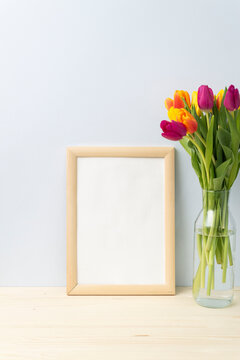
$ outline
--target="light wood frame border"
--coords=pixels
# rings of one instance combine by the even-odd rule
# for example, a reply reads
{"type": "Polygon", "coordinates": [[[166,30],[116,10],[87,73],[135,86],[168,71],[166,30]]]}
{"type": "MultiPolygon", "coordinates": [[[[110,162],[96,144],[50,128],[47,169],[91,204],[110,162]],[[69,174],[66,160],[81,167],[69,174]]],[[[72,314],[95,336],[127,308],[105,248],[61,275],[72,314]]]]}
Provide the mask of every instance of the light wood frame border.
{"type": "Polygon", "coordinates": [[[175,178],[174,151],[174,147],[84,147],[71,147],[67,148],[67,294],[71,295],[175,295],[175,178]],[[166,284],[140,285],[79,285],[77,281],[77,157],[121,157],[164,158],[165,162],[165,232],[166,284]]]}

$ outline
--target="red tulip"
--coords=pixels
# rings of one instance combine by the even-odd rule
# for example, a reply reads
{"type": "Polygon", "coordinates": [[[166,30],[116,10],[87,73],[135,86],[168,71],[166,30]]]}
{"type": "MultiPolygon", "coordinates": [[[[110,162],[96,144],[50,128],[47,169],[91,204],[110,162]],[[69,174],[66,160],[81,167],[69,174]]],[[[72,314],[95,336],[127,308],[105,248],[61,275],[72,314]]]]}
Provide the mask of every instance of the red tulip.
{"type": "Polygon", "coordinates": [[[239,92],[237,88],[236,88],[232,85],[230,85],[226,93],[224,101],[224,105],[228,111],[233,111],[238,109],[240,105],[240,101],[239,92]]]}
{"type": "Polygon", "coordinates": [[[212,109],[214,104],[214,95],[212,89],[210,88],[206,85],[203,85],[198,88],[198,105],[200,109],[206,112],[212,109]]]}
{"type": "Polygon", "coordinates": [[[173,121],[170,122],[166,120],[162,120],[164,121],[161,121],[160,126],[163,131],[162,136],[170,140],[176,141],[180,140],[186,135],[187,131],[185,125],[179,122],[173,121]]]}

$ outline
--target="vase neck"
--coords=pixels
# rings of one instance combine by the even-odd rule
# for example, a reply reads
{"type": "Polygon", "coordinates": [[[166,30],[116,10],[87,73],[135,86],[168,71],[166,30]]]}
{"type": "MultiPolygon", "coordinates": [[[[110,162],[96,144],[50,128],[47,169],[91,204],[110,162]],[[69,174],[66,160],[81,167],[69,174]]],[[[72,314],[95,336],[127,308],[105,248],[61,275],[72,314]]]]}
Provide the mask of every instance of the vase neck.
{"type": "Polygon", "coordinates": [[[228,190],[215,191],[209,190],[203,190],[202,193],[203,207],[211,208],[213,209],[215,208],[217,203],[222,207],[224,203],[225,208],[226,207],[228,207],[229,199],[229,195],[230,191],[228,190]]]}

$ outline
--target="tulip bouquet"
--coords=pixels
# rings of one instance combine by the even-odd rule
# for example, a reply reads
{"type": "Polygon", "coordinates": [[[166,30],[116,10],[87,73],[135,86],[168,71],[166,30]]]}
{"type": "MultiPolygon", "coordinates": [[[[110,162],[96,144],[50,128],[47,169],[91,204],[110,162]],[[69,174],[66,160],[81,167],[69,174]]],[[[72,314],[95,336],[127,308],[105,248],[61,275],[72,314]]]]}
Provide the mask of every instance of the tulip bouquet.
{"type": "Polygon", "coordinates": [[[207,194],[203,200],[203,232],[197,236],[197,247],[199,258],[199,266],[194,276],[193,291],[196,295],[201,288],[205,288],[205,282],[208,297],[214,287],[214,263],[221,264],[222,278],[222,283],[226,282],[227,265],[233,265],[232,251],[228,235],[228,191],[232,186],[238,174],[240,163],[240,112],[239,108],[240,104],[239,91],[232,85],[214,95],[212,89],[205,85],[201,85],[198,90],[193,92],[191,101],[188,92],[176,90],[173,99],[167,98],[165,103],[170,121],[161,121],[162,136],[167,139],[180,142],[191,158],[191,162],[202,188],[207,194]],[[207,224],[206,218],[209,213],[210,209],[212,218],[211,225],[207,224]],[[205,275],[208,267],[207,280],[205,275]],[[222,194],[226,190],[223,197],[217,193],[222,194]]]}

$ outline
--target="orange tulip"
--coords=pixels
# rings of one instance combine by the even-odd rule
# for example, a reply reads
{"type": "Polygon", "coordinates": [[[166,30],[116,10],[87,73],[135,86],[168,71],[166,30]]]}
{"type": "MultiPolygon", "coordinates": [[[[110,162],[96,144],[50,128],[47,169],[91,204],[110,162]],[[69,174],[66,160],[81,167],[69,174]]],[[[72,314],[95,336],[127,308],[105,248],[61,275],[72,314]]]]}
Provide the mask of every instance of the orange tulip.
{"type": "Polygon", "coordinates": [[[188,92],[186,91],[180,90],[176,90],[174,94],[173,107],[176,108],[184,108],[184,103],[182,99],[183,97],[190,108],[191,105],[190,102],[190,97],[188,92]]]}
{"type": "Polygon", "coordinates": [[[168,111],[171,107],[178,108],[184,108],[184,103],[182,99],[183,97],[190,108],[191,104],[190,103],[190,97],[188,92],[186,91],[180,90],[176,90],[174,94],[174,99],[168,98],[165,101],[165,106],[167,109],[168,111]]]}
{"type": "Polygon", "coordinates": [[[224,93],[224,90],[223,89],[219,91],[216,97],[216,104],[218,109],[220,108],[222,101],[224,93]]]}
{"type": "Polygon", "coordinates": [[[173,100],[171,98],[167,98],[165,101],[165,106],[168,111],[173,105],[173,100]]]}
{"type": "Polygon", "coordinates": [[[171,121],[176,121],[181,123],[184,124],[187,130],[187,133],[193,133],[197,130],[198,124],[196,120],[187,110],[182,108],[180,109],[172,107],[171,107],[168,112],[168,116],[171,121]]]}

